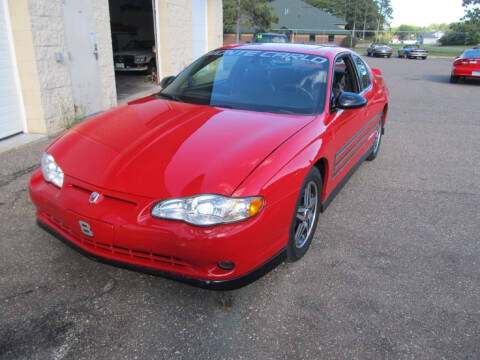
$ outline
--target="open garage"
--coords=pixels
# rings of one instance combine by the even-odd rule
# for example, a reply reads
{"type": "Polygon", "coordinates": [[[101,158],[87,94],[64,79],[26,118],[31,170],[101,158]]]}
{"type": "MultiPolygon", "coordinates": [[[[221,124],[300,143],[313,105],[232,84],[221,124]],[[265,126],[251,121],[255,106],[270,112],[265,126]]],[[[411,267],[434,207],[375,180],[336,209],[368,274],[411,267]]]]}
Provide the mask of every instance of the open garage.
{"type": "Polygon", "coordinates": [[[153,5],[151,0],[109,0],[113,57],[114,61],[115,77],[118,103],[126,102],[134,98],[157,90],[157,69],[153,5]]]}

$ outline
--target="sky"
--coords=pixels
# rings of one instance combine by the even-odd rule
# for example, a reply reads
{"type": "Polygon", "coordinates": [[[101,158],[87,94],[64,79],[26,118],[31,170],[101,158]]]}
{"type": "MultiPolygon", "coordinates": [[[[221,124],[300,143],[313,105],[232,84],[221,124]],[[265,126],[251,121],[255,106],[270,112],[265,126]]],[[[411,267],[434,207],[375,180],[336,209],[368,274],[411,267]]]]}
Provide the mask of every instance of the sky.
{"type": "Polygon", "coordinates": [[[404,24],[420,26],[427,26],[433,23],[445,23],[458,22],[464,14],[462,6],[462,0],[391,0],[391,4],[393,9],[393,18],[391,26],[395,27],[404,24]]]}

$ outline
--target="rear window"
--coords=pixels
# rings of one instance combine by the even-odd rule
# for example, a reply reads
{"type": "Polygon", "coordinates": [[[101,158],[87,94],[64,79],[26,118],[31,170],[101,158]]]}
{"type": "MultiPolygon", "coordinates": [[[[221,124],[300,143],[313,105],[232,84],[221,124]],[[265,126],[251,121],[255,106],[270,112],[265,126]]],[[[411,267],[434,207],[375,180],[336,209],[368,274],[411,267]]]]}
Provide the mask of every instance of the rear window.
{"type": "Polygon", "coordinates": [[[264,35],[260,34],[256,36],[255,41],[255,42],[266,43],[287,43],[287,41],[286,36],[280,35],[264,35]]]}
{"type": "Polygon", "coordinates": [[[461,58],[480,58],[480,49],[474,49],[470,50],[466,50],[461,56],[461,58]]]}

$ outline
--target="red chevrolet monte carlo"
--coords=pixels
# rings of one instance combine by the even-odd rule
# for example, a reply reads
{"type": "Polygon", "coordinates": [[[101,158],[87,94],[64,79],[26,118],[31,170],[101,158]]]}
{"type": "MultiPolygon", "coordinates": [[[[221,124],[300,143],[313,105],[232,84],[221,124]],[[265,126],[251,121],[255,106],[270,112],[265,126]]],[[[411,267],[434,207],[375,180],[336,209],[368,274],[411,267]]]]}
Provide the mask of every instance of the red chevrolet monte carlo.
{"type": "Polygon", "coordinates": [[[102,261],[158,274],[207,288],[230,289],[242,286],[256,279],[285,259],[292,261],[300,259],[308,250],[321,214],[350,175],[364,159],[373,160],[377,156],[388,110],[388,92],[379,70],[371,69],[357,54],[342,48],[285,44],[249,44],[224,47],[199,58],[176,77],[164,78],[161,93],[116,108],[85,121],[65,133],[48,147],[42,158],[42,167],[31,176],[30,195],[36,207],[39,225],[74,247],[102,261]]]}
{"type": "Polygon", "coordinates": [[[461,56],[454,61],[451,74],[450,81],[452,83],[457,83],[460,78],[475,78],[480,79],[480,49],[475,48],[473,49],[469,49],[464,51],[461,56]]]}

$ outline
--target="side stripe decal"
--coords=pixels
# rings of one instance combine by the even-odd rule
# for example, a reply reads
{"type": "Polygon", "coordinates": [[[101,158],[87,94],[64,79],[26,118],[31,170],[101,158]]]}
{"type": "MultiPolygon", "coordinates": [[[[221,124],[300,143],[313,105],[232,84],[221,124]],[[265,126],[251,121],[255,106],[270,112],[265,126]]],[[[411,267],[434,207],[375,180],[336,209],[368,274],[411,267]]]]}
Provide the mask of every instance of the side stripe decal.
{"type": "Polygon", "coordinates": [[[335,156],[334,167],[334,177],[340,173],[345,167],[355,156],[362,147],[371,139],[372,131],[376,129],[376,124],[378,119],[382,113],[380,113],[375,116],[356,134],[337,152],[335,156]]]}

